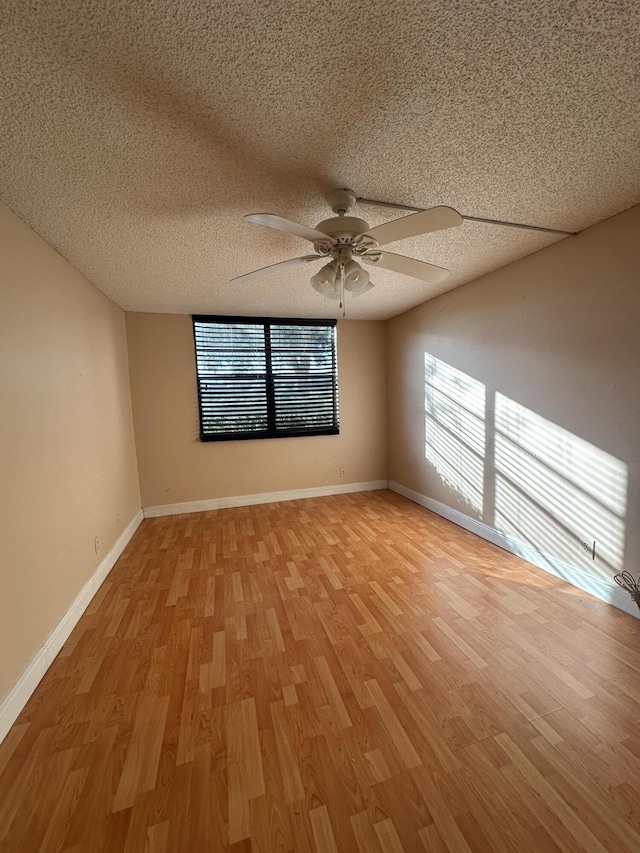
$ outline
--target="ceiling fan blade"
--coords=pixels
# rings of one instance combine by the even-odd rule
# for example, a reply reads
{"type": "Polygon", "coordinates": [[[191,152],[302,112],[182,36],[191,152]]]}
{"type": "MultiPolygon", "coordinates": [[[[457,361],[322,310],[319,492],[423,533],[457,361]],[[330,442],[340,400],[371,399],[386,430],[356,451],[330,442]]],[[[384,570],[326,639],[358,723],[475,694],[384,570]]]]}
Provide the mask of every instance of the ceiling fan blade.
{"type": "Polygon", "coordinates": [[[375,239],[378,245],[386,245],[404,239],[463,224],[463,218],[455,209],[445,206],[440,206],[402,217],[372,228],[361,236],[375,239]]]}
{"type": "Polygon", "coordinates": [[[289,220],[274,214],[266,213],[257,213],[253,214],[245,215],[244,219],[251,222],[273,228],[305,239],[313,243],[324,242],[333,245],[336,241],[329,236],[317,230],[289,220]]]}
{"type": "Polygon", "coordinates": [[[293,266],[317,260],[326,260],[325,256],[315,255],[310,255],[297,258],[286,260],[248,273],[231,279],[231,283],[242,283],[257,278],[269,275],[277,271],[293,266]]]}
{"type": "Polygon", "coordinates": [[[436,284],[445,279],[449,274],[449,270],[415,259],[393,253],[371,250],[371,254],[365,254],[361,256],[362,262],[406,275],[431,284],[436,284]]]}

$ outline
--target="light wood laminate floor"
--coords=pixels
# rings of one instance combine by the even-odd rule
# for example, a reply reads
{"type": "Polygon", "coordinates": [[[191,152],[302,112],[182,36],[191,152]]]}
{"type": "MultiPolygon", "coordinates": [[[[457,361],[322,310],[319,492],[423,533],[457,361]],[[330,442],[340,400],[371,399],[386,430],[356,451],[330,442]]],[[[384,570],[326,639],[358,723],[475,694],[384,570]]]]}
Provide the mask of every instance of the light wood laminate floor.
{"type": "Polygon", "coordinates": [[[392,853],[399,851],[536,851],[639,851],[640,843],[640,623],[389,492],[373,492],[145,520],[0,748],[0,849],[4,851],[151,851],[296,851],[392,853]]]}

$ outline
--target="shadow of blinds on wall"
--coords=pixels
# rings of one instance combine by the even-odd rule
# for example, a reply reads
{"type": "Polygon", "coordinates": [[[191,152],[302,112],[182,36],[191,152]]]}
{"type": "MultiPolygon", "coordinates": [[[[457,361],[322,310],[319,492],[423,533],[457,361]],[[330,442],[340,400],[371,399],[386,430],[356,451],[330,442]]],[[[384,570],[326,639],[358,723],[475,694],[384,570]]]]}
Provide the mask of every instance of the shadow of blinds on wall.
{"type": "Polygon", "coordinates": [[[433,466],[445,484],[459,495],[478,518],[482,517],[485,444],[485,385],[461,371],[425,352],[424,357],[425,419],[425,457],[433,466]]]}
{"type": "Polygon", "coordinates": [[[604,451],[502,394],[496,392],[495,411],[495,465],[496,469],[495,528],[571,563],[578,563],[598,569],[608,578],[623,568],[628,473],[626,464],[604,451]],[[587,548],[595,541],[598,560],[595,565],[587,548]]]}

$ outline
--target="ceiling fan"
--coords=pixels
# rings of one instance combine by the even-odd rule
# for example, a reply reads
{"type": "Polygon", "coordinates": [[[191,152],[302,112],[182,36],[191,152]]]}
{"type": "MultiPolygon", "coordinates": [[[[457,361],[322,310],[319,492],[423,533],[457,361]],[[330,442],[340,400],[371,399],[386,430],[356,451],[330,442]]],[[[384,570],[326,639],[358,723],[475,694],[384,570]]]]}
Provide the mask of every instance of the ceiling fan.
{"type": "Polygon", "coordinates": [[[553,228],[465,215],[448,206],[440,206],[424,209],[358,197],[350,189],[336,189],[328,195],[327,200],[335,216],[322,221],[313,229],[274,214],[260,213],[246,215],[244,220],[269,227],[306,239],[313,244],[315,253],[283,261],[231,279],[235,283],[245,282],[293,266],[323,260],[328,261],[310,280],[312,287],[323,296],[340,302],[342,308],[345,292],[357,297],[374,287],[368,272],[360,263],[400,273],[430,284],[437,284],[449,276],[449,270],[412,258],[386,251],[381,251],[381,247],[405,239],[461,225],[465,220],[569,236],[576,233],[553,228]],[[365,220],[349,215],[355,202],[410,211],[414,211],[408,215],[371,228],[365,220]]]}
{"type": "Polygon", "coordinates": [[[322,221],[313,229],[273,214],[261,213],[245,215],[245,220],[286,232],[307,240],[313,244],[315,253],[277,263],[234,278],[232,282],[245,282],[292,266],[320,260],[329,261],[311,279],[311,286],[323,296],[343,302],[344,291],[355,297],[373,288],[368,271],[358,262],[404,274],[431,284],[436,284],[448,276],[449,270],[422,261],[386,251],[381,251],[380,247],[408,238],[460,225],[465,220],[454,208],[440,206],[408,215],[372,228],[365,220],[348,215],[357,199],[355,193],[347,189],[338,189],[329,194],[328,201],[335,216],[322,221]]]}

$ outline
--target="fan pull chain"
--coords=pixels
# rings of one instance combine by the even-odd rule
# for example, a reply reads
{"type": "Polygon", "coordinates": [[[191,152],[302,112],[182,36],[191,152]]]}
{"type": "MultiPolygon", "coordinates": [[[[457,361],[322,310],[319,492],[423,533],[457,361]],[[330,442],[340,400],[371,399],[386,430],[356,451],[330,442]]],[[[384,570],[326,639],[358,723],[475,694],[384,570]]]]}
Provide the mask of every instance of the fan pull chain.
{"type": "Polygon", "coordinates": [[[344,295],[344,264],[340,262],[339,272],[340,270],[340,302],[339,306],[343,311],[342,317],[346,319],[346,309],[344,295]]]}

